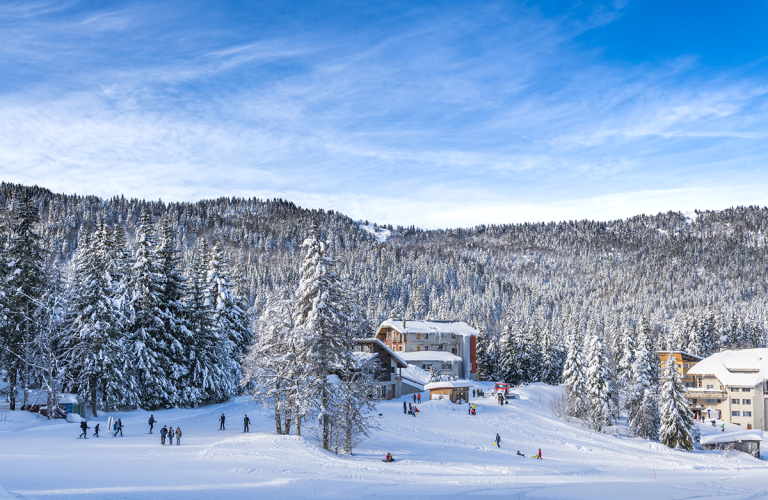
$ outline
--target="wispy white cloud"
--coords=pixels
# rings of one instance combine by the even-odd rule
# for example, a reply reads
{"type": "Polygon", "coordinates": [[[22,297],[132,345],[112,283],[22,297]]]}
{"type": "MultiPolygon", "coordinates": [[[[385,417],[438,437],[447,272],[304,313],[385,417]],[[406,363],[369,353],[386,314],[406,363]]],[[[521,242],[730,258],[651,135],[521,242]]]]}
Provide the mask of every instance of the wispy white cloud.
{"type": "Polygon", "coordinates": [[[28,85],[12,85],[0,93],[0,176],[3,180],[39,184],[68,192],[189,200],[224,195],[283,197],[308,206],[339,210],[357,218],[431,227],[591,217],[610,218],[677,208],[720,208],[738,203],[737,194],[765,203],[753,186],[768,158],[765,80],[741,76],[737,71],[704,74],[694,57],[653,64],[613,64],[574,43],[574,37],[622,16],[622,4],[588,13],[579,21],[549,17],[520,6],[493,5],[479,10],[404,11],[403,22],[367,29],[298,28],[287,24],[259,33],[258,28],[212,31],[172,21],[174,11],[146,5],[53,15],[57,5],[41,4],[33,14],[18,14],[0,41],[0,59],[28,60],[35,70],[28,85]],[[56,78],[39,76],[48,69],[56,78]],[[734,188],[717,191],[717,184],[734,188]]]}

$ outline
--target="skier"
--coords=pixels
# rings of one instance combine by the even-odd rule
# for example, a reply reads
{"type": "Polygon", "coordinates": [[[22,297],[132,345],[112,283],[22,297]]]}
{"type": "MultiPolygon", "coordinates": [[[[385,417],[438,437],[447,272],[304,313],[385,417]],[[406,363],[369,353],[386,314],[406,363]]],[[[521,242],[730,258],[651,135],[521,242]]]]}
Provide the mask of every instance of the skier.
{"type": "Polygon", "coordinates": [[[244,418],[244,431],[242,432],[249,432],[249,426],[250,420],[246,414],[244,418]]]}
{"type": "Polygon", "coordinates": [[[421,395],[422,394],[418,393],[417,398],[418,404],[420,404],[421,400],[421,395]]]}
{"type": "Polygon", "coordinates": [[[149,431],[149,435],[153,433],[153,426],[155,422],[153,415],[151,415],[148,422],[150,427],[149,431]]]}
{"type": "Polygon", "coordinates": [[[168,434],[167,434],[169,441],[169,445],[173,445],[174,431],[172,425],[168,430],[168,434]]]}
{"type": "Polygon", "coordinates": [[[165,427],[164,425],[160,432],[161,438],[161,445],[165,445],[166,436],[168,432],[166,425],[165,427]]]}
{"type": "Polygon", "coordinates": [[[94,429],[95,429],[95,431],[93,435],[96,437],[99,437],[98,432],[99,434],[99,428],[100,424],[97,423],[94,429]]]}
{"type": "Polygon", "coordinates": [[[407,414],[407,406],[405,401],[403,401],[403,406],[404,414],[407,414]]]}
{"type": "Polygon", "coordinates": [[[182,434],[182,432],[180,428],[178,426],[175,433],[177,441],[177,446],[180,445],[180,441],[182,434]]]}
{"type": "Polygon", "coordinates": [[[87,429],[91,429],[87,425],[87,419],[82,421],[80,425],[82,432],[82,434],[78,437],[80,438],[81,437],[85,439],[87,439],[87,429]]]}
{"type": "Polygon", "coordinates": [[[497,433],[495,441],[495,444],[497,444],[497,447],[500,448],[500,444],[501,440],[500,435],[497,433]]]}
{"type": "Polygon", "coordinates": [[[220,429],[218,430],[225,430],[225,417],[223,412],[219,420],[220,422],[220,429]]]}

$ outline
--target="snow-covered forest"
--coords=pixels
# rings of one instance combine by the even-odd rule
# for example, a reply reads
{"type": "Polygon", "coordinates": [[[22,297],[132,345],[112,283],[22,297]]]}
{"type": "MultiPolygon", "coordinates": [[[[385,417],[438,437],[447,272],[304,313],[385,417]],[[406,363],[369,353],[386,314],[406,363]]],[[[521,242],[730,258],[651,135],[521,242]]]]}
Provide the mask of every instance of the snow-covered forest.
{"type": "MultiPolygon", "coordinates": [[[[334,211],[301,209],[288,201],[226,198],[184,203],[55,194],[43,188],[0,184],[3,243],[4,305],[7,317],[2,358],[6,377],[32,369],[37,385],[43,384],[50,367],[24,368],[12,346],[32,324],[39,330],[69,327],[99,338],[112,338],[142,347],[140,351],[118,348],[105,359],[87,358],[100,351],[86,344],[66,346],[88,351],[75,391],[86,393],[93,377],[111,381],[116,370],[136,373],[129,384],[108,385],[105,401],[128,401],[148,408],[221,399],[234,391],[241,375],[239,359],[269,301],[297,290],[301,277],[302,245],[315,223],[340,276],[348,286],[356,336],[370,336],[378,322],[395,313],[409,318],[460,319],[482,330],[481,375],[517,382],[560,381],[569,339],[601,338],[611,363],[619,365],[622,352],[643,319],[649,323],[649,349],[674,348],[705,355],[722,346],[765,346],[767,208],[747,207],[684,214],[671,212],[622,220],[480,226],[463,229],[428,230],[355,221],[334,211]],[[87,317],[76,314],[88,307],[116,317],[114,332],[95,332],[87,317]],[[153,328],[175,333],[162,354],[141,337],[153,328]],[[184,345],[185,331],[203,328],[211,333],[184,345]],[[109,265],[110,284],[95,279],[103,265],[109,265]],[[190,349],[200,353],[193,368],[185,365],[190,349]],[[162,370],[152,371],[149,360],[161,360],[162,370]],[[67,318],[56,318],[64,301],[67,318]],[[128,298],[127,290],[143,290],[128,298]],[[130,316],[131,327],[119,323],[130,316]]],[[[45,344],[46,335],[40,335],[39,360],[57,346],[45,344]]],[[[19,387],[34,381],[18,380],[19,387]]]]}

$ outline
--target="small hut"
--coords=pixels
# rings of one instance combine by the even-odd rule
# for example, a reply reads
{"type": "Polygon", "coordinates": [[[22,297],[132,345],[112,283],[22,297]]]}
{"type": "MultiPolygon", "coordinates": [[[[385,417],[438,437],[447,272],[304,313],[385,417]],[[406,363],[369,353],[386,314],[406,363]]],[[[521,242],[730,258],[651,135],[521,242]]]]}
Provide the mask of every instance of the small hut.
{"type": "Polygon", "coordinates": [[[762,439],[762,430],[752,430],[731,432],[715,433],[708,435],[702,436],[700,441],[703,448],[709,450],[718,449],[729,450],[727,449],[742,451],[760,459],[760,443],[762,439]]]}
{"type": "Polygon", "coordinates": [[[458,403],[469,401],[469,390],[473,385],[472,381],[466,380],[459,380],[455,381],[450,381],[432,382],[427,384],[423,389],[430,391],[430,400],[439,399],[450,399],[451,402],[458,403]]]}

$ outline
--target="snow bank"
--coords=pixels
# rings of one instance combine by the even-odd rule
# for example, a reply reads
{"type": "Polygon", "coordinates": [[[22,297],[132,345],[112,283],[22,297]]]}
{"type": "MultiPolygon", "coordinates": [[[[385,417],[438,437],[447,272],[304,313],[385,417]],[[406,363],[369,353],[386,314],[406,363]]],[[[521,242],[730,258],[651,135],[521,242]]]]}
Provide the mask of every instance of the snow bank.
{"type": "Polygon", "coordinates": [[[429,372],[424,370],[417,366],[408,364],[407,368],[402,369],[401,372],[403,376],[413,380],[419,382],[423,385],[429,382],[429,372]]]}
{"type": "Polygon", "coordinates": [[[389,239],[391,235],[391,231],[387,229],[381,227],[368,224],[368,225],[358,222],[360,228],[374,236],[379,243],[384,243],[389,239]]]}
{"type": "Polygon", "coordinates": [[[733,442],[746,440],[751,441],[761,441],[763,434],[762,430],[748,430],[733,432],[725,432],[715,433],[704,436],[701,437],[700,441],[702,445],[709,444],[716,444],[733,442]]]}

